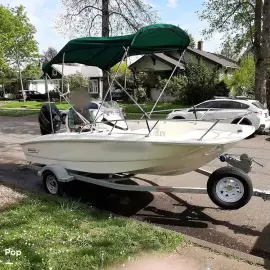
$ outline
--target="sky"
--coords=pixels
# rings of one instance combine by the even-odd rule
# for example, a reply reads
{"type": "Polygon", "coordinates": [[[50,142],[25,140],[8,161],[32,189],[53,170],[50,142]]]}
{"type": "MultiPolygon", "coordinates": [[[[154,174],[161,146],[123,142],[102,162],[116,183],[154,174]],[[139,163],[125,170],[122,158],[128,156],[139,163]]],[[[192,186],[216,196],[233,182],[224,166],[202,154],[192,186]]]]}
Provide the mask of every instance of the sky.
{"type": "MultiPolygon", "coordinates": [[[[163,23],[168,23],[178,25],[182,28],[187,30],[194,38],[196,42],[200,40],[204,40],[204,50],[212,52],[216,52],[219,50],[221,41],[221,35],[218,33],[214,34],[210,40],[205,40],[202,36],[201,31],[207,27],[207,23],[200,21],[196,12],[202,10],[204,0],[143,0],[152,5],[159,14],[163,23]]],[[[39,49],[41,53],[50,46],[59,50],[68,42],[68,38],[60,35],[56,31],[53,26],[54,19],[61,10],[62,6],[61,0],[0,0],[0,4],[13,6],[22,4],[26,9],[28,15],[31,22],[36,28],[37,32],[35,37],[39,44],[39,49]]]]}

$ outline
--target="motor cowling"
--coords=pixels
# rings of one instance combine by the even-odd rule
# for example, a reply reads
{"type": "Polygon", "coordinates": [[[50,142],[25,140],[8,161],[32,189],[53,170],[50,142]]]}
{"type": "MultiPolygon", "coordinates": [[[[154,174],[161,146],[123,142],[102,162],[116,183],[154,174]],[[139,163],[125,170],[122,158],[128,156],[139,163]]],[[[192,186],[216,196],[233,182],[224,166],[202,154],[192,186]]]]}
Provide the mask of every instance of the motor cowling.
{"type": "Polygon", "coordinates": [[[60,130],[61,126],[61,114],[59,110],[55,104],[53,103],[52,102],[49,106],[49,103],[45,103],[41,108],[39,114],[38,120],[40,128],[41,134],[44,135],[55,133],[60,130]],[[52,122],[51,124],[50,108],[51,107],[52,118],[52,122]],[[53,132],[52,129],[52,123],[53,125],[53,132]]]}

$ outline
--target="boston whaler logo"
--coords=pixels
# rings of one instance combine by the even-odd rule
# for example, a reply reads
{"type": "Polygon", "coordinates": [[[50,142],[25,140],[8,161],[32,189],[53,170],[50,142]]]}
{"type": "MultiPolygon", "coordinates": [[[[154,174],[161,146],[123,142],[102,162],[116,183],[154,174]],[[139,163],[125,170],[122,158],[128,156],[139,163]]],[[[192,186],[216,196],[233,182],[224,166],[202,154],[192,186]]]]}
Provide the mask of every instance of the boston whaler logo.
{"type": "Polygon", "coordinates": [[[28,148],[28,152],[31,153],[39,153],[39,149],[32,148],[28,148]]]}

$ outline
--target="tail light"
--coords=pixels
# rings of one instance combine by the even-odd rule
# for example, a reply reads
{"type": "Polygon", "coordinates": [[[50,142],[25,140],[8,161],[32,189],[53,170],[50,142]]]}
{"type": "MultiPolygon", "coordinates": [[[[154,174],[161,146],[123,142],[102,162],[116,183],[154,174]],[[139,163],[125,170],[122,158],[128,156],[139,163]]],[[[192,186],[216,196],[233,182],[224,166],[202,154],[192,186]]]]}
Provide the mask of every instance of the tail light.
{"type": "Polygon", "coordinates": [[[256,114],[260,116],[262,116],[262,111],[258,111],[260,112],[253,112],[256,114]]]}

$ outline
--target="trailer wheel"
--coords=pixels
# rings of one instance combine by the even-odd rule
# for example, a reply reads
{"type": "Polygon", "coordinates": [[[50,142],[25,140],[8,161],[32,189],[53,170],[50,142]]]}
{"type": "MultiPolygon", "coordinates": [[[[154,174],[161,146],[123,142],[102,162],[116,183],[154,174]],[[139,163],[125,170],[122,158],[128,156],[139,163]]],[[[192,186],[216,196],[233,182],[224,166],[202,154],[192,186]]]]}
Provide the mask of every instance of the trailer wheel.
{"type": "Polygon", "coordinates": [[[207,183],[207,191],[210,198],[216,205],[224,209],[229,210],[235,210],[240,208],[246,205],[250,200],[253,194],[253,186],[249,176],[239,169],[232,167],[222,167],[213,172],[210,176],[207,183]]]}
{"type": "Polygon", "coordinates": [[[63,183],[59,182],[57,178],[54,173],[48,170],[43,172],[43,181],[44,187],[46,191],[47,192],[52,195],[58,195],[62,196],[64,192],[63,191],[63,183]]]}

